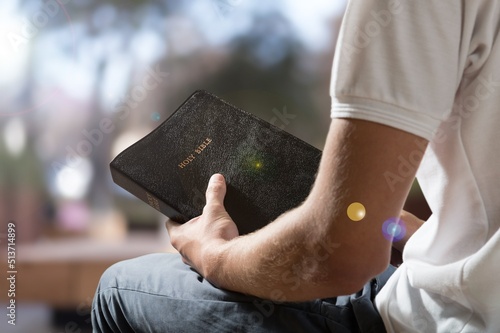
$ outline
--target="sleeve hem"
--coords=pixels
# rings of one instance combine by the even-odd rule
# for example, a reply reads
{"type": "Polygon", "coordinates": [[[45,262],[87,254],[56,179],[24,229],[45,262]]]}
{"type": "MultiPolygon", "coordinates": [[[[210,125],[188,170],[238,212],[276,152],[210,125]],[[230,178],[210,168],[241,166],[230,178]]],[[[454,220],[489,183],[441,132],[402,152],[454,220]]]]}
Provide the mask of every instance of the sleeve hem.
{"type": "Polygon", "coordinates": [[[375,100],[357,97],[333,97],[332,101],[331,118],[349,118],[365,120],[374,122],[393,127],[416,135],[430,141],[434,136],[442,120],[431,116],[427,114],[410,110],[390,104],[375,100]]]}

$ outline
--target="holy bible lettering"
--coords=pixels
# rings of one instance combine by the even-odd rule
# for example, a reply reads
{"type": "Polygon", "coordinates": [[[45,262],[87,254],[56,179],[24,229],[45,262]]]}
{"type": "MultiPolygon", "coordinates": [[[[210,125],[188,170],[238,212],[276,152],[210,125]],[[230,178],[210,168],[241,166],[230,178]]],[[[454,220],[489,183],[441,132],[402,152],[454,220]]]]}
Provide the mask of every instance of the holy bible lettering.
{"type": "MultiPolygon", "coordinates": [[[[208,147],[208,146],[212,141],[212,139],[211,138],[207,138],[194,150],[196,154],[200,155],[203,151],[204,149],[208,147]]],[[[195,155],[193,154],[191,154],[185,158],[182,162],[178,164],[178,167],[181,169],[185,168],[188,165],[194,160],[196,159],[195,155]]]]}

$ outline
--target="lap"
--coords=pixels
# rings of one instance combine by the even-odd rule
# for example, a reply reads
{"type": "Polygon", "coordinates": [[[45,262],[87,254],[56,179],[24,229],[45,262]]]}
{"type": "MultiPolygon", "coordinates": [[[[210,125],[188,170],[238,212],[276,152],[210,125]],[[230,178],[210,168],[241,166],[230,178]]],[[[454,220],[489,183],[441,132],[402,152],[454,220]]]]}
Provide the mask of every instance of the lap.
{"type": "Polygon", "coordinates": [[[173,332],[177,333],[218,332],[288,332],[354,332],[359,330],[354,320],[355,313],[353,309],[352,300],[362,294],[327,300],[317,300],[299,303],[276,303],[237,293],[216,288],[184,263],[177,254],[153,254],[115,264],[103,274],[94,300],[92,317],[94,332],[173,332]]]}

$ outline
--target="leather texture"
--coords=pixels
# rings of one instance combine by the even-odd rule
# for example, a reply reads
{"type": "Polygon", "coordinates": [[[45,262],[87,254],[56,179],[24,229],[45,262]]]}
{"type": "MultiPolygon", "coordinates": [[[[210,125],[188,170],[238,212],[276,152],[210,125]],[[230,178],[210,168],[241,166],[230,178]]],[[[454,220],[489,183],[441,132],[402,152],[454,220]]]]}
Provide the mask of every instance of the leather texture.
{"type": "Polygon", "coordinates": [[[110,164],[113,180],[119,185],[177,222],[184,222],[201,214],[205,201],[204,195],[210,175],[221,172],[225,177],[228,189],[225,200],[225,207],[238,226],[240,234],[249,233],[262,227],[286,211],[300,204],[307,196],[315,178],[322,152],[290,134],[236,107],[205,91],[196,91],[166,120],[156,129],[118,155],[110,164]]]}

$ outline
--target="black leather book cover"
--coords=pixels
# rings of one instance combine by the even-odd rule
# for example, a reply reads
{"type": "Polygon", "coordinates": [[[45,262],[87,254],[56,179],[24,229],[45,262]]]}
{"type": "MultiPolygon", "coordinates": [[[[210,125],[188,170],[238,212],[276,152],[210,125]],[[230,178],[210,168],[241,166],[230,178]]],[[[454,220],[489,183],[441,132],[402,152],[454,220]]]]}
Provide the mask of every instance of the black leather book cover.
{"type": "Polygon", "coordinates": [[[205,201],[205,192],[210,176],[215,173],[223,173],[228,184],[224,205],[238,227],[240,234],[249,233],[262,227],[286,211],[299,205],[307,196],[315,178],[321,155],[321,151],[263,120],[232,105],[205,91],[197,91],[186,100],[167,120],[146,136],[119,154],[110,164],[114,182],[175,221],[182,223],[201,214],[205,201]]]}

